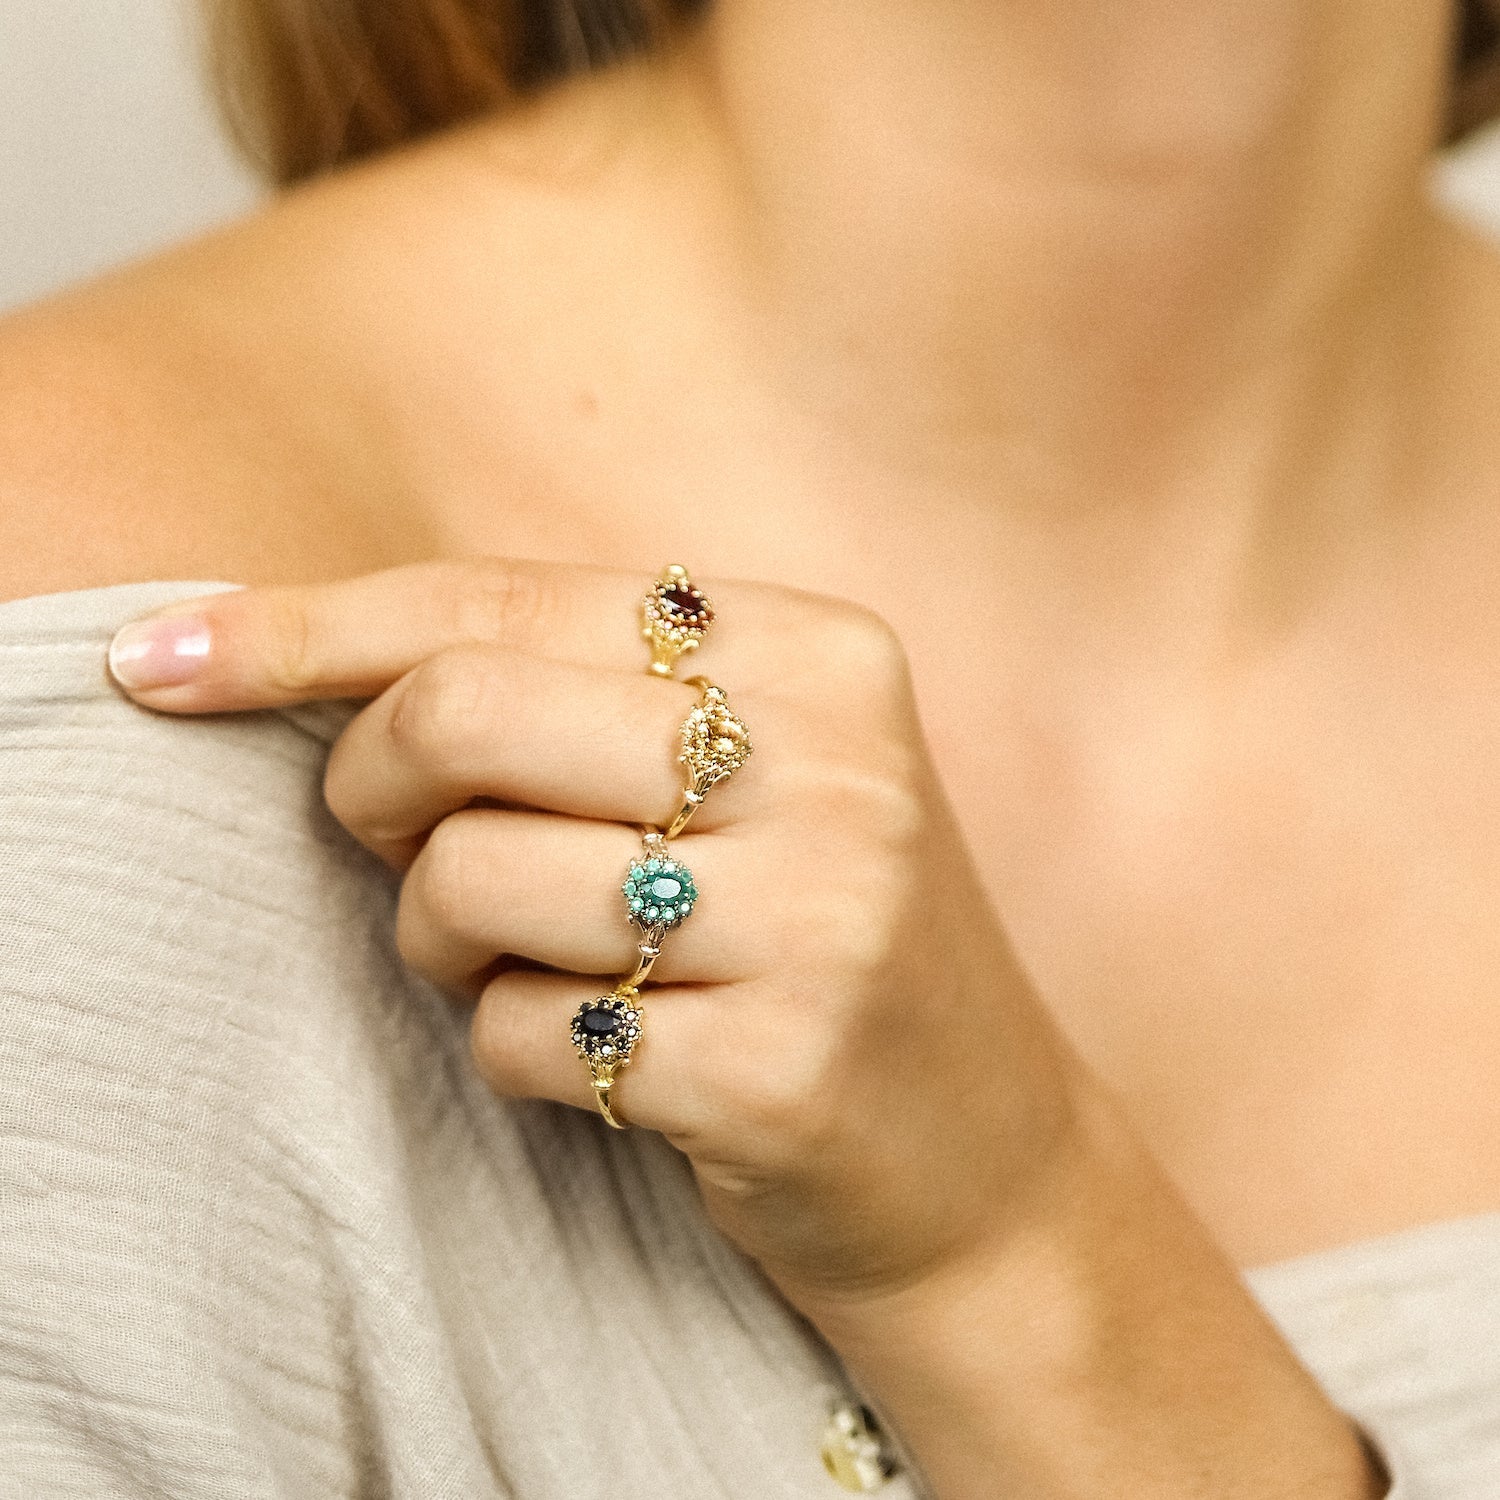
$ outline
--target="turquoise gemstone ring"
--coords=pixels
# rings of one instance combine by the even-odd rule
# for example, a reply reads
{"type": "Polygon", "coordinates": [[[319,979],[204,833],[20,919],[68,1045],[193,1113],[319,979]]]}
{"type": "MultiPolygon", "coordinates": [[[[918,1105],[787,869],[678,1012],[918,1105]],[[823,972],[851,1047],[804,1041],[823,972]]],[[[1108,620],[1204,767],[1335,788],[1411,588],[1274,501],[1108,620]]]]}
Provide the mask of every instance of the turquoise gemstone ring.
{"type": "Polygon", "coordinates": [[[689,868],[668,853],[664,836],[658,831],[643,832],[643,855],[631,863],[622,887],[627,918],[642,932],[637,946],[640,957],[635,973],[622,981],[622,988],[635,990],[644,982],[661,950],[661,942],[666,932],[680,925],[695,909],[699,899],[696,883],[689,868]]]}
{"type": "Polygon", "coordinates": [[[614,1129],[627,1128],[611,1108],[611,1093],[618,1071],[627,1066],[643,1035],[644,1011],[639,990],[659,955],[664,933],[682,924],[696,907],[699,895],[694,877],[688,867],[668,853],[662,833],[649,829],[643,833],[643,854],[631,863],[622,887],[626,915],[642,934],[637,945],[639,959],[634,973],[618,982],[611,993],[583,1003],[571,1021],[571,1041],[588,1066],[599,1112],[614,1129]]]}
{"type": "Polygon", "coordinates": [[[654,856],[632,862],[622,888],[630,920],[645,931],[658,926],[664,931],[679,925],[692,912],[698,893],[692,874],[685,865],[675,859],[654,856]]]}

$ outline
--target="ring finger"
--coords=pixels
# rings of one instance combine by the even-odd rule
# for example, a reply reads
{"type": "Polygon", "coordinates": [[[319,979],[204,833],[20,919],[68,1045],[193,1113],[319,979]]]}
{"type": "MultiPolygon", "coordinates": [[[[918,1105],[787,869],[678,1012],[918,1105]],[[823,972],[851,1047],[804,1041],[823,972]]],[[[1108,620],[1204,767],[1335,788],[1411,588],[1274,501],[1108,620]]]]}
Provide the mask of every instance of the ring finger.
{"type": "MultiPolygon", "coordinates": [[[[480,808],[453,813],[437,826],[404,879],[398,912],[397,943],[404,958],[415,969],[443,987],[468,991],[497,958],[514,957],[579,974],[624,976],[634,969],[641,932],[631,921],[621,883],[631,862],[642,857],[642,841],[625,826],[521,810],[480,808]]],[[[744,847],[736,842],[733,857],[724,857],[731,840],[724,834],[692,834],[670,845],[670,858],[690,868],[702,901],[666,939],[653,978],[690,977],[699,982],[724,982],[744,976],[756,961],[752,907],[757,880],[743,865],[744,847]]]]}

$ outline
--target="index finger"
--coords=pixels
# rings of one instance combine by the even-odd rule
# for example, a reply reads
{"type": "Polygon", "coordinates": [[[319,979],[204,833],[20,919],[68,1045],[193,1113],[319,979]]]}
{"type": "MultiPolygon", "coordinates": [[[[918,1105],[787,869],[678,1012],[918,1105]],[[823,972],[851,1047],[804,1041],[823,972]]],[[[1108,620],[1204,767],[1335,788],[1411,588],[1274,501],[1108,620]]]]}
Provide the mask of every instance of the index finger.
{"type": "Polygon", "coordinates": [[[640,635],[641,603],[653,580],[640,574],[582,566],[489,557],[408,565],[329,584],[249,588],[176,603],[125,626],[112,641],[108,664],[117,683],[136,700],[156,709],[186,713],[247,710],[327,698],[376,696],[422,661],[451,646],[475,643],[496,644],[545,658],[621,671],[643,671],[650,655],[640,635]]]}

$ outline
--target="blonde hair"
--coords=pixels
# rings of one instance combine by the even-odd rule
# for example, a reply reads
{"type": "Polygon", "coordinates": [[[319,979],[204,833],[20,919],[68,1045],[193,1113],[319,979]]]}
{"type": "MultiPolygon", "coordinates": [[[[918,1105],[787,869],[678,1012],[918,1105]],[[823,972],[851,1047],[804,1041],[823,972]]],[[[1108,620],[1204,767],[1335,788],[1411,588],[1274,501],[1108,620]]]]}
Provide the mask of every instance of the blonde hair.
{"type": "MultiPolygon", "coordinates": [[[[556,77],[593,68],[650,46],[666,26],[707,4],[707,0],[209,0],[212,50],[219,93],[231,131],[249,158],[274,181],[288,183],[479,114],[556,77]]],[[[1500,112],[1500,0],[1458,0],[1455,78],[1450,104],[1450,136],[1461,135],[1500,112]]]]}

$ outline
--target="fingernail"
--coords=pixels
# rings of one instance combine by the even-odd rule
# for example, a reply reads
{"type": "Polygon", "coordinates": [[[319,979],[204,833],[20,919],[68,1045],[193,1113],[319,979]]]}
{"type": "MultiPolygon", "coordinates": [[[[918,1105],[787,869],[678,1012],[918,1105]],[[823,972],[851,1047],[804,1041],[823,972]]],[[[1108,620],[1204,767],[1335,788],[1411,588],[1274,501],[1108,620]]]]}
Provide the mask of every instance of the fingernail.
{"type": "Polygon", "coordinates": [[[207,620],[199,615],[142,619],[128,624],[113,637],[108,654],[109,671],[117,683],[130,692],[141,692],[189,683],[199,675],[210,653],[211,637],[207,620]]]}

